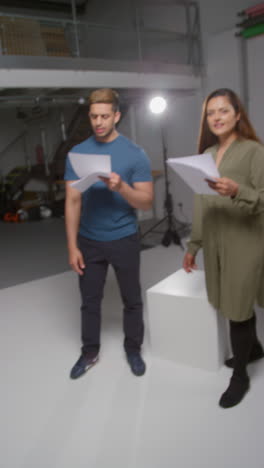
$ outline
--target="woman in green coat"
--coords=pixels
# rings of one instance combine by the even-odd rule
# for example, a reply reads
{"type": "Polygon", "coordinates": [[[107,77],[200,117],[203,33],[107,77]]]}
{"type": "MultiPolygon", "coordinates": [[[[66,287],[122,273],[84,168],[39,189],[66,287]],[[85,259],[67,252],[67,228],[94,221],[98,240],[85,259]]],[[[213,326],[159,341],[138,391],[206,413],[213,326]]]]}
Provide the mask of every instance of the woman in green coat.
{"type": "Polygon", "coordinates": [[[228,89],[219,89],[209,95],[205,101],[202,114],[199,142],[199,153],[212,153],[221,176],[213,182],[208,181],[208,185],[214,190],[216,195],[196,195],[192,233],[182,265],[187,273],[196,268],[195,258],[199,248],[203,248],[206,281],[209,302],[230,321],[230,338],[234,357],[226,361],[227,366],[233,367],[233,374],[228,387],[219,400],[220,406],[226,408],[234,406],[240,402],[249,389],[249,378],[247,372],[247,364],[264,356],[263,349],[257,337],[254,304],[257,299],[263,307],[264,305],[264,146],[260,143],[240,101],[234,92],[228,89]]]}

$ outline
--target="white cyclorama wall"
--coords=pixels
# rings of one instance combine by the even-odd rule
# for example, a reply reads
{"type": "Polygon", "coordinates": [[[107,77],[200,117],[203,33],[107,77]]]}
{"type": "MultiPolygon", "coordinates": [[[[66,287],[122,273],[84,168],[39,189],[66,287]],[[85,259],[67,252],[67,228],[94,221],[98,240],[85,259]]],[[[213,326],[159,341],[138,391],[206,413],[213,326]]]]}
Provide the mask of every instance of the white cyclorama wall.
{"type": "Polygon", "coordinates": [[[235,28],[218,33],[208,35],[208,40],[206,62],[207,62],[205,84],[205,93],[206,95],[218,88],[229,88],[241,95],[243,87],[242,82],[243,79],[241,62],[242,58],[241,43],[241,39],[235,36],[235,28]]]}
{"type": "MultiPolygon", "coordinates": [[[[203,35],[219,33],[229,29],[233,29],[236,23],[239,23],[241,19],[237,14],[245,9],[255,5],[259,3],[258,0],[220,0],[198,0],[200,8],[201,29],[203,35]]],[[[204,45],[206,46],[206,42],[204,45]]]]}
{"type": "Polygon", "coordinates": [[[249,113],[253,123],[260,136],[263,134],[263,118],[262,114],[263,104],[263,83],[264,79],[263,50],[263,36],[259,36],[246,41],[247,54],[248,58],[248,78],[244,76],[242,39],[234,35],[239,29],[236,24],[242,22],[243,18],[237,15],[241,11],[257,4],[256,0],[221,0],[221,2],[214,0],[199,0],[202,39],[204,56],[205,70],[205,78],[203,84],[203,93],[204,97],[209,93],[218,88],[227,87],[232,89],[239,94],[245,105],[246,103],[245,86],[248,85],[249,113]]]}
{"type": "Polygon", "coordinates": [[[264,35],[258,36],[246,40],[235,36],[235,28],[218,33],[208,35],[207,59],[206,76],[204,82],[204,94],[206,95],[216,89],[224,87],[230,88],[237,92],[246,107],[253,125],[260,139],[264,142],[264,121],[263,117],[264,99],[263,87],[264,79],[264,62],[263,58],[264,42],[264,35]],[[246,64],[246,71],[242,65],[244,60],[246,64]],[[248,89],[245,95],[245,89],[248,89]]]}
{"type": "Polygon", "coordinates": [[[263,118],[264,101],[264,35],[249,39],[246,44],[247,48],[248,74],[249,98],[249,113],[253,124],[260,139],[264,142],[264,116],[263,118]]]}

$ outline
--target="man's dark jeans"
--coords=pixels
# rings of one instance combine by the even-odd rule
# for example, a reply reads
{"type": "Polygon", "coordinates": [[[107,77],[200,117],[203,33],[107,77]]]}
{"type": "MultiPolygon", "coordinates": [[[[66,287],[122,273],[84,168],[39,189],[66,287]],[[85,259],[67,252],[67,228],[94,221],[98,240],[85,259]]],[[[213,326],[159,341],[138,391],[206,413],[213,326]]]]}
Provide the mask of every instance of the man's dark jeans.
{"type": "Polygon", "coordinates": [[[123,303],[123,327],[125,336],[124,343],[124,348],[127,353],[139,351],[143,340],[144,331],[143,316],[143,308],[139,275],[140,261],[140,245],[138,233],[136,233],[127,237],[112,241],[104,242],[92,240],[79,236],[79,247],[83,255],[85,264],[84,275],[79,277],[79,282],[82,300],[81,313],[82,317],[82,341],[83,345],[82,349],[82,353],[98,352],[100,345],[101,309],[101,304],[106,277],[109,263],[113,267],[118,283],[123,303]]]}

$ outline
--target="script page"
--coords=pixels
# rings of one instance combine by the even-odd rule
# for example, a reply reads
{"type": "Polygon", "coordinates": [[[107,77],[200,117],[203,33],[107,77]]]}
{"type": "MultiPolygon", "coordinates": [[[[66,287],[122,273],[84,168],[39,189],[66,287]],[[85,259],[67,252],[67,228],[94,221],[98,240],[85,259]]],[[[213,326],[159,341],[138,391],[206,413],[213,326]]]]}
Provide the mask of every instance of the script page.
{"type": "Polygon", "coordinates": [[[220,176],[219,172],[216,166],[214,159],[210,153],[204,153],[206,154],[189,156],[178,158],[169,158],[167,161],[168,166],[172,168],[185,182],[194,192],[202,194],[211,194],[218,195],[215,191],[208,186],[206,179],[209,179],[213,181],[220,176]]]}
{"type": "Polygon", "coordinates": [[[98,176],[109,177],[111,172],[111,159],[110,155],[93,154],[89,154],[69,153],[70,162],[73,168],[77,175],[80,179],[74,182],[72,182],[71,186],[82,192],[88,189],[90,186],[99,181],[98,176]]]}

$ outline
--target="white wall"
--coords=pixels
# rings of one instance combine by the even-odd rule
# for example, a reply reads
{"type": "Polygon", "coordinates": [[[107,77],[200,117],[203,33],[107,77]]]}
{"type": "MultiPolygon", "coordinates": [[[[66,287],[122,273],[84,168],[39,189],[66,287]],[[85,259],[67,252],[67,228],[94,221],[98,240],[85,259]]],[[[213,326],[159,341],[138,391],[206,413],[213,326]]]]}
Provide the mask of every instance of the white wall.
{"type": "Polygon", "coordinates": [[[204,50],[204,56],[206,67],[203,83],[203,95],[206,96],[207,94],[220,87],[227,87],[232,89],[239,94],[245,106],[248,106],[247,110],[254,126],[261,139],[264,140],[263,110],[264,102],[263,84],[264,80],[264,62],[263,58],[264,42],[264,35],[245,40],[234,35],[240,29],[233,27],[243,19],[236,15],[245,8],[256,5],[256,0],[235,0],[231,2],[224,0],[220,2],[209,0],[200,0],[201,12],[201,16],[204,50]],[[244,59],[247,63],[247,71],[246,75],[243,65],[244,59]]]}
{"type": "Polygon", "coordinates": [[[239,28],[235,25],[243,20],[236,14],[247,8],[257,4],[256,0],[221,0],[221,2],[217,0],[199,0],[201,28],[205,69],[205,77],[203,91],[204,97],[213,90],[219,87],[229,87],[233,89],[241,95],[243,87],[243,83],[241,55],[241,46],[240,39],[235,36],[235,32],[239,32],[239,28]]]}
{"type": "Polygon", "coordinates": [[[243,88],[242,84],[241,65],[241,39],[236,37],[234,28],[223,32],[213,33],[210,34],[210,39],[207,46],[207,54],[206,58],[207,62],[205,84],[206,95],[215,89],[224,87],[232,89],[239,94],[241,94],[243,88]]]}
{"type": "Polygon", "coordinates": [[[251,120],[260,138],[264,141],[264,121],[263,117],[264,99],[263,87],[264,79],[264,62],[263,58],[264,42],[264,36],[257,36],[247,40],[235,37],[233,29],[214,34],[211,34],[209,44],[207,50],[207,58],[208,62],[206,76],[204,82],[204,87],[205,95],[217,88],[224,87],[230,88],[238,93],[247,109],[251,120]],[[247,73],[242,64],[245,58],[247,64],[247,73]],[[247,93],[244,92],[244,85],[247,89],[247,93]],[[242,54],[246,55],[243,60],[242,54]]]}
{"type": "Polygon", "coordinates": [[[247,41],[246,45],[247,45],[248,73],[249,97],[249,113],[254,126],[260,139],[264,142],[264,118],[263,114],[264,104],[264,93],[263,91],[264,85],[264,35],[258,36],[247,41]]]}
{"type": "Polygon", "coordinates": [[[214,0],[198,0],[200,7],[200,14],[202,30],[203,35],[212,34],[218,33],[226,30],[234,28],[236,23],[240,22],[240,18],[236,15],[243,10],[259,3],[257,0],[220,0],[222,1],[214,0]]]}

